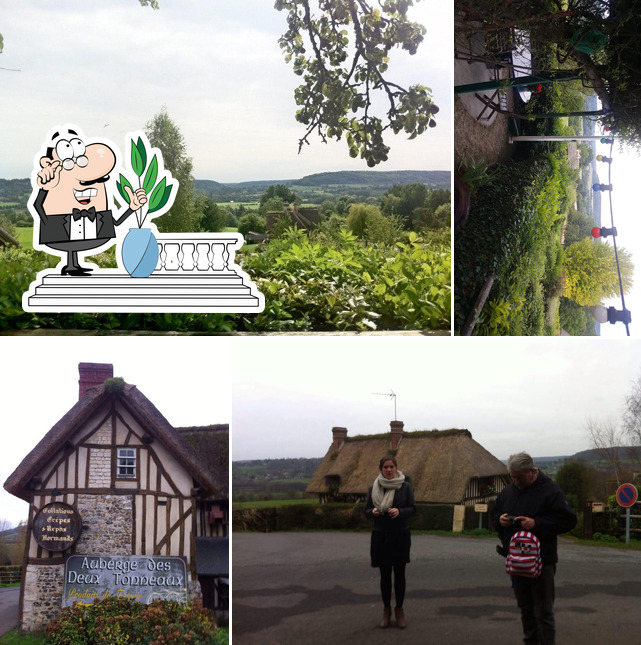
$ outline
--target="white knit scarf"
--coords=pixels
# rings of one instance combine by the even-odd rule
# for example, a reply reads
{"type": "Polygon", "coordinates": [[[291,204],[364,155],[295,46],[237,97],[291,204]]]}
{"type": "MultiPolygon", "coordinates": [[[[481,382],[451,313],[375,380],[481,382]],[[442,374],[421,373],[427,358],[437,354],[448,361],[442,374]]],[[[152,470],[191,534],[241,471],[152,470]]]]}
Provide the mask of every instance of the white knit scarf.
{"type": "Polygon", "coordinates": [[[395,491],[401,488],[405,478],[402,472],[398,471],[396,475],[393,479],[386,479],[381,472],[373,484],[372,493],[372,500],[374,505],[381,513],[385,513],[391,508],[393,501],[395,491]]]}

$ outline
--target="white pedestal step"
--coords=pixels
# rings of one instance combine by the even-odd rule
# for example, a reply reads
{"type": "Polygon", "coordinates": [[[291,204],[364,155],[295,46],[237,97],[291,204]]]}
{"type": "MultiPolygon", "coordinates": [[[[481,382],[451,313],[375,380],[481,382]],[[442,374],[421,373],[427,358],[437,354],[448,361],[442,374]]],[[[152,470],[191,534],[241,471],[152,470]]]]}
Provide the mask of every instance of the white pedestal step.
{"type": "Polygon", "coordinates": [[[201,274],[181,272],[174,273],[156,272],[146,278],[132,278],[126,273],[115,270],[101,270],[92,275],[78,276],[61,275],[57,273],[40,274],[23,299],[23,308],[32,311],[70,312],[225,312],[260,312],[263,307],[262,296],[243,283],[243,278],[233,271],[211,272],[201,274]]]}

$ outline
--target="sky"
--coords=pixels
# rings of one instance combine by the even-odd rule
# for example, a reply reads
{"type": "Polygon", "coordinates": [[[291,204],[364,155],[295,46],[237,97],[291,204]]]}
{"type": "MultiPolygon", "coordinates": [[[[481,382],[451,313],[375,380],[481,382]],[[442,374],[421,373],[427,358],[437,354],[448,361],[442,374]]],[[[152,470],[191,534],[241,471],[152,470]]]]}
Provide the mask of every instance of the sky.
{"type": "Polygon", "coordinates": [[[349,338],[248,338],[234,346],[232,460],[291,457],[323,457],[332,443],[332,426],[347,427],[349,436],[389,432],[389,422],[394,419],[394,398],[373,393],[396,393],[397,419],[404,422],[405,431],[459,428],[469,429],[474,439],[501,460],[524,449],[535,457],[569,455],[591,447],[585,430],[586,420],[605,421],[618,418],[632,383],[641,375],[641,342],[628,339],[562,338],[415,338],[407,337],[349,338]]]}
{"type": "MultiPolygon", "coordinates": [[[[78,395],[78,362],[113,363],[114,373],[139,388],[175,427],[230,422],[232,460],[324,456],[331,443],[333,426],[347,427],[349,436],[388,432],[396,401],[396,418],[404,422],[406,431],[459,428],[469,429],[474,439],[501,460],[524,449],[535,457],[569,455],[591,447],[585,428],[588,420],[603,422],[619,418],[627,395],[641,372],[641,342],[633,339],[552,338],[344,337],[172,337],[0,337],[2,422],[3,449],[0,453],[0,480],[2,484],[51,428],[76,404],[78,395]]],[[[0,518],[15,524],[26,518],[27,505],[2,489],[0,493],[0,518]]]]}
{"type": "MultiPolygon", "coordinates": [[[[2,361],[0,372],[0,395],[2,414],[0,429],[3,439],[3,449],[0,453],[0,481],[2,485],[20,463],[45,435],[78,401],[78,364],[82,362],[111,363],[114,367],[114,376],[121,376],[127,383],[134,384],[159,410],[171,424],[177,427],[231,422],[231,339],[216,337],[137,337],[0,337],[0,354],[2,361]]],[[[15,524],[26,518],[29,505],[0,488],[0,518],[15,524]]]]}
{"type": "MultiPolygon", "coordinates": [[[[286,30],[286,13],[275,11],[273,0],[162,0],[158,12],[133,0],[59,0],[52,2],[0,0],[4,49],[0,57],[2,92],[0,96],[0,178],[29,178],[36,157],[50,128],[74,122],[89,137],[105,137],[123,150],[127,133],[142,129],[164,106],[183,134],[195,178],[225,182],[294,179],[316,172],[368,169],[364,161],[350,159],[345,141],[324,144],[317,138],[298,155],[298,142],[305,130],[295,120],[294,90],[300,80],[285,61],[277,40],[286,30]]],[[[388,162],[377,166],[377,170],[447,170],[451,168],[452,3],[420,1],[411,10],[410,18],[427,26],[428,32],[416,56],[395,49],[391,55],[390,78],[402,85],[424,84],[432,89],[434,102],[438,105],[437,126],[411,142],[403,134],[390,139],[392,150],[388,162]]]]}
{"type": "MultiPolygon", "coordinates": [[[[633,286],[629,293],[624,295],[626,309],[631,312],[631,323],[629,327],[631,337],[641,337],[641,220],[639,213],[638,183],[641,176],[641,159],[638,152],[625,148],[616,141],[611,151],[610,145],[597,144],[597,153],[612,159],[611,169],[612,191],[612,211],[617,234],[616,243],[619,250],[623,248],[631,253],[635,267],[633,286]]],[[[626,337],[626,327],[621,323],[601,325],[601,337],[626,337]]],[[[601,226],[610,228],[611,224],[610,205],[608,192],[602,192],[602,201],[601,226]]],[[[600,183],[608,184],[608,168],[605,162],[598,162],[597,166],[600,183]]],[[[622,310],[621,297],[617,290],[617,296],[604,302],[605,306],[613,306],[618,310],[622,310]]],[[[606,238],[610,244],[612,238],[606,238]]]]}

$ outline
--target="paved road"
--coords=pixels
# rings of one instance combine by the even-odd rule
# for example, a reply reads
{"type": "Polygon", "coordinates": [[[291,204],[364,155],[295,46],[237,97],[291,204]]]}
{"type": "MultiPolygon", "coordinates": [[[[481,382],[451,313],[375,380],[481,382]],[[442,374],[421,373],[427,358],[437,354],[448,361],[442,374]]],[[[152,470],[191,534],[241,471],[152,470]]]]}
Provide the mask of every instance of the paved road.
{"type": "Polygon", "coordinates": [[[18,619],[19,587],[10,587],[0,589],[0,637],[17,626],[18,619]]]}
{"type": "MultiPolygon", "coordinates": [[[[369,535],[364,533],[309,533],[233,534],[232,627],[233,645],[344,644],[373,644],[386,642],[407,643],[514,645],[521,642],[519,615],[501,559],[494,551],[495,540],[413,535],[412,562],[407,566],[408,590],[405,605],[408,626],[406,630],[376,628],[383,609],[378,596],[378,570],[370,568],[368,558],[369,535]]],[[[560,563],[556,575],[557,645],[638,645],[641,641],[641,552],[579,546],[562,541],[559,548],[560,563]]]]}

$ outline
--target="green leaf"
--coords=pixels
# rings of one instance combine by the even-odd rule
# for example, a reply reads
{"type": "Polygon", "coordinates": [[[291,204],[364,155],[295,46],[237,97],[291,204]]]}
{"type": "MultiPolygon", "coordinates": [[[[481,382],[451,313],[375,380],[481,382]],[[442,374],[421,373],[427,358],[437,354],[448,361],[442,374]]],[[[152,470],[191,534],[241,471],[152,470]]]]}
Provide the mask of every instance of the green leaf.
{"type": "Polygon", "coordinates": [[[142,169],[140,175],[143,172],[147,164],[147,154],[146,149],[144,143],[140,136],[136,144],[136,147],[140,155],[142,162],[142,169]]]}
{"type": "Polygon", "coordinates": [[[158,170],[158,164],[157,157],[158,156],[154,155],[146,173],[143,185],[144,190],[148,194],[151,192],[152,188],[155,184],[157,176],[158,170]]]}
{"type": "Polygon", "coordinates": [[[163,208],[167,203],[169,199],[170,193],[171,195],[172,186],[170,185],[166,187],[162,197],[159,204],[158,205],[154,210],[155,211],[148,211],[150,212],[154,212],[163,208]]]}
{"type": "Polygon", "coordinates": [[[120,181],[116,182],[119,193],[128,204],[131,202],[129,196],[125,190],[125,186],[129,187],[133,194],[133,189],[131,185],[125,177],[120,173],[120,181]]]}
{"type": "Polygon", "coordinates": [[[159,208],[164,195],[166,185],[165,178],[164,177],[154,189],[149,199],[149,212],[153,212],[159,208]]]}

